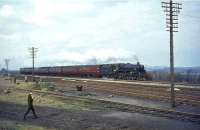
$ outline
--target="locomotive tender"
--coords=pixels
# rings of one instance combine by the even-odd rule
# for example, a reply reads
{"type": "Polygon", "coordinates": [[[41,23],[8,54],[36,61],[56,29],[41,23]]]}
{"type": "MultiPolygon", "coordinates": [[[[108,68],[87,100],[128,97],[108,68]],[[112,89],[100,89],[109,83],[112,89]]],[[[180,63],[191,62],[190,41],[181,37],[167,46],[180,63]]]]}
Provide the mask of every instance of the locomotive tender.
{"type": "MultiPolygon", "coordinates": [[[[144,65],[142,65],[138,62],[137,64],[124,63],[112,64],[91,65],[85,65],[69,66],[65,66],[45,67],[39,67],[34,69],[34,73],[35,75],[52,76],[58,76],[77,77],[81,77],[100,78],[112,78],[116,79],[135,80],[141,80],[145,78],[145,74],[146,72],[144,68],[144,65]]],[[[20,68],[20,73],[26,75],[31,75],[32,73],[32,68],[20,68]]]]}

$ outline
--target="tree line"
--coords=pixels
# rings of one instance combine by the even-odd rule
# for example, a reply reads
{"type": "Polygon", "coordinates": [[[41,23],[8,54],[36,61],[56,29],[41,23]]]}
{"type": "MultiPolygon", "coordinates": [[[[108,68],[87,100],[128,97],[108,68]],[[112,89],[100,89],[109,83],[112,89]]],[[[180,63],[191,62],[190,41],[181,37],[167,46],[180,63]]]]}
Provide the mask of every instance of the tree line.
{"type": "MultiPolygon", "coordinates": [[[[175,72],[175,82],[182,83],[198,84],[200,84],[200,72],[197,72],[188,71],[184,72],[175,72]]],[[[153,81],[170,81],[170,73],[168,72],[157,71],[153,71],[151,72],[147,72],[146,76],[146,80],[153,81]]]]}

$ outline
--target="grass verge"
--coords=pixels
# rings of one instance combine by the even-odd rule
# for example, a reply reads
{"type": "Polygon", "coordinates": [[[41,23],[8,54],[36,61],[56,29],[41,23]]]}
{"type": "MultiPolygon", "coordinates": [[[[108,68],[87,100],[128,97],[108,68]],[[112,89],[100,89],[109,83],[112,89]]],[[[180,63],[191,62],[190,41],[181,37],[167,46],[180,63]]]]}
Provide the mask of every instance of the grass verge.
{"type": "Polygon", "coordinates": [[[55,85],[54,83],[50,82],[26,82],[28,83],[24,82],[18,82],[16,86],[18,88],[22,88],[27,89],[25,88],[30,89],[36,90],[47,91],[54,91],[56,86],[55,85]]]}
{"type": "MultiPolygon", "coordinates": [[[[85,109],[89,109],[96,105],[96,102],[88,99],[83,99],[77,98],[67,97],[64,99],[62,99],[45,94],[39,94],[41,95],[35,94],[33,92],[34,101],[35,102],[33,102],[35,106],[43,106],[50,107],[67,110],[76,111],[82,110],[85,109]]],[[[26,105],[27,103],[27,95],[26,93],[11,91],[11,93],[7,94],[0,94],[0,101],[9,102],[13,102],[13,103],[26,105]]]]}

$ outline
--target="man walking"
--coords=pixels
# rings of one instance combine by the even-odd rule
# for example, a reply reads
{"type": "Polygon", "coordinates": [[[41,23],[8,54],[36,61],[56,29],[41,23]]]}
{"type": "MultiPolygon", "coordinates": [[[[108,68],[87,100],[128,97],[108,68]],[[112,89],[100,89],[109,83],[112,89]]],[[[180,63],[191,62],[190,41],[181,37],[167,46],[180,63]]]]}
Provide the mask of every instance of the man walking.
{"type": "Polygon", "coordinates": [[[24,119],[26,119],[26,117],[30,111],[31,109],[32,111],[35,119],[36,117],[37,119],[37,116],[34,109],[33,104],[33,99],[31,91],[28,95],[28,108],[25,114],[24,115],[24,119]]]}

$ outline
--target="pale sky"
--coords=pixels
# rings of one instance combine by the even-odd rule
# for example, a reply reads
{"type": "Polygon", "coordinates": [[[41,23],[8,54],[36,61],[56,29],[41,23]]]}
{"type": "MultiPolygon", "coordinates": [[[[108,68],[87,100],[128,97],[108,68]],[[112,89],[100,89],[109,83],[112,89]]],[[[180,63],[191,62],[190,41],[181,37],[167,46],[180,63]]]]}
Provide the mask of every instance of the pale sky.
{"type": "MultiPolygon", "coordinates": [[[[39,49],[36,60],[36,66],[45,66],[68,65],[82,64],[115,63],[119,62],[128,63],[135,63],[138,59],[143,65],[156,66],[169,66],[169,32],[166,31],[165,24],[165,15],[161,6],[161,0],[0,0],[0,68],[5,67],[4,59],[10,59],[10,69],[17,69],[21,67],[31,67],[31,61],[28,48],[33,46],[39,49]]],[[[178,0],[183,4],[181,12],[179,15],[179,32],[174,34],[175,58],[175,66],[200,66],[200,62],[199,58],[200,54],[200,0],[178,0]]]]}

